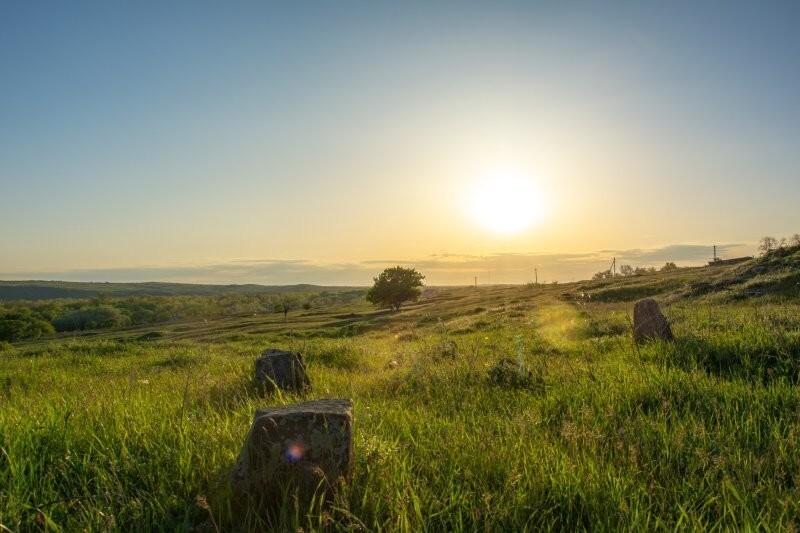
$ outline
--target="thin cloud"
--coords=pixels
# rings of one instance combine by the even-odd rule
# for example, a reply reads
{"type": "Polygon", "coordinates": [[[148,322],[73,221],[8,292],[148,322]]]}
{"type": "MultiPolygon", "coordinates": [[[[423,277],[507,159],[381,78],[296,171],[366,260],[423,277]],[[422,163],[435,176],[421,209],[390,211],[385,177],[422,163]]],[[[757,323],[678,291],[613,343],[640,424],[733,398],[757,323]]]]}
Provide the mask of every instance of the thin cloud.
{"type": "MultiPolygon", "coordinates": [[[[0,278],[12,280],[40,279],[74,281],[140,282],[157,281],[189,283],[286,285],[301,284],[367,286],[382,268],[395,265],[412,266],[426,275],[426,283],[433,285],[466,285],[474,283],[477,277],[479,283],[522,283],[535,280],[542,282],[588,280],[594,273],[608,268],[612,257],[616,257],[618,265],[629,264],[636,266],[660,266],[669,261],[685,266],[701,265],[711,259],[713,252],[711,246],[692,244],[675,244],[651,249],[606,250],[572,253],[490,253],[482,256],[444,253],[433,254],[418,260],[391,260],[375,259],[345,263],[325,263],[302,259],[246,259],[214,264],[146,266],[132,268],[82,269],[55,271],[0,273],[0,278]]],[[[739,244],[717,245],[717,255],[724,258],[746,255],[752,246],[739,244]]]]}
{"type": "Polygon", "coordinates": [[[390,260],[377,259],[375,260],[365,260],[360,262],[360,264],[365,265],[398,265],[419,264],[415,261],[394,259],[390,260]]]}
{"type": "MultiPolygon", "coordinates": [[[[695,262],[708,261],[713,258],[713,246],[692,244],[676,244],[653,249],[643,249],[621,250],[613,252],[619,261],[638,263],[675,262],[686,261],[695,262]]],[[[734,253],[741,253],[742,244],[725,244],[716,246],[718,256],[727,255],[734,255],[734,253]]]]}

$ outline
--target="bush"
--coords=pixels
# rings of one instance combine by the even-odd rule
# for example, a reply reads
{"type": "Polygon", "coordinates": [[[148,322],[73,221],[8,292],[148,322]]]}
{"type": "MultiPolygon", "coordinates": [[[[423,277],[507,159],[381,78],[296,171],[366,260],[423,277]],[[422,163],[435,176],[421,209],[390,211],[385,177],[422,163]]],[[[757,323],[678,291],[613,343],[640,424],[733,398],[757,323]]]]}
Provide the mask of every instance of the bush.
{"type": "Polygon", "coordinates": [[[610,269],[602,271],[596,273],[592,276],[592,280],[597,280],[610,279],[613,277],[612,273],[610,269]]]}
{"type": "Polygon", "coordinates": [[[454,340],[444,339],[433,345],[430,353],[434,358],[441,359],[443,358],[448,359],[454,359],[458,354],[458,346],[454,340]]]}
{"type": "Polygon", "coordinates": [[[0,316],[0,341],[7,341],[12,342],[25,339],[39,338],[40,336],[54,333],[53,326],[26,308],[20,308],[4,312],[0,316]]]}
{"type": "Polygon", "coordinates": [[[773,237],[769,236],[765,236],[760,239],[758,249],[762,254],[767,254],[778,247],[778,241],[773,237]]]}
{"type": "Polygon", "coordinates": [[[526,368],[524,364],[520,363],[508,358],[504,358],[499,361],[489,369],[488,376],[491,383],[508,388],[523,389],[535,389],[544,385],[543,378],[541,375],[534,376],[534,373],[526,368]]]}
{"type": "Polygon", "coordinates": [[[90,329],[105,328],[124,326],[130,324],[130,319],[116,308],[106,305],[97,305],[67,312],[56,318],[53,322],[56,331],[60,332],[90,329]]]}

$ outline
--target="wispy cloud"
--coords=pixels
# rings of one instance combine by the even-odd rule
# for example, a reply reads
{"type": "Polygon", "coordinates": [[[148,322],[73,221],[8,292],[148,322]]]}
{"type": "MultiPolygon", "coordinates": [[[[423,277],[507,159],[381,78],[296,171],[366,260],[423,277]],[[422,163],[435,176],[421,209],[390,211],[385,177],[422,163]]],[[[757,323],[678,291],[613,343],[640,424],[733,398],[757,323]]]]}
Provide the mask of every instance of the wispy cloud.
{"type": "Polygon", "coordinates": [[[223,284],[239,284],[252,283],[270,285],[309,283],[324,285],[366,285],[370,280],[368,274],[371,270],[367,266],[353,263],[317,263],[306,260],[248,260],[204,265],[182,265],[148,266],[127,268],[81,269],[58,271],[50,271],[7,273],[0,274],[3,279],[44,279],[51,280],[129,282],[154,281],[223,284]]]}
{"type": "MultiPolygon", "coordinates": [[[[521,283],[537,279],[542,282],[588,279],[593,273],[608,268],[612,257],[616,257],[618,265],[629,264],[636,266],[659,266],[670,260],[681,266],[700,265],[711,259],[713,252],[710,246],[691,244],[676,244],[652,249],[605,250],[579,253],[495,253],[481,256],[445,253],[435,254],[417,260],[379,259],[339,263],[324,263],[303,259],[248,259],[204,265],[173,265],[29,272],[0,273],[1,279],[45,279],[49,280],[122,282],[153,281],[196,283],[237,284],[252,283],[270,285],[306,283],[325,285],[369,285],[374,277],[384,268],[396,265],[412,266],[424,273],[429,284],[472,284],[477,276],[479,283],[521,283]]],[[[721,257],[735,257],[751,253],[753,246],[740,244],[717,245],[717,254],[721,257]]]]}
{"type": "MultiPolygon", "coordinates": [[[[642,249],[620,250],[613,253],[617,256],[618,261],[629,262],[633,264],[648,263],[663,263],[668,261],[679,262],[703,262],[710,261],[713,257],[713,247],[708,245],[686,244],[676,244],[653,249],[642,249]]],[[[752,246],[741,244],[724,244],[717,246],[717,255],[721,257],[736,257],[752,253],[752,246]]]]}

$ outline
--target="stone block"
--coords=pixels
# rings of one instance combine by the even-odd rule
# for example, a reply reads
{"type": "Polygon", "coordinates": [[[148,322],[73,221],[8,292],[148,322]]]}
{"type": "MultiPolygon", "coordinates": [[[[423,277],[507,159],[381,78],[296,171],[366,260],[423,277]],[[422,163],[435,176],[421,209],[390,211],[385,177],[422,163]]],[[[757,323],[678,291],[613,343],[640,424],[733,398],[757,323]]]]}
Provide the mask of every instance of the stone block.
{"type": "Polygon", "coordinates": [[[276,501],[284,491],[297,491],[299,500],[306,503],[315,495],[328,501],[339,484],[348,482],[352,478],[353,466],[353,405],[351,400],[335,399],[304,402],[288,406],[261,409],[257,411],[232,475],[234,494],[252,496],[263,501],[276,501]]]}
{"type": "Polygon", "coordinates": [[[302,353],[267,348],[255,362],[255,379],[266,391],[271,392],[277,388],[288,391],[305,392],[311,389],[310,381],[307,375],[302,353]]]}
{"type": "Polygon", "coordinates": [[[634,329],[633,333],[635,342],[641,342],[649,339],[662,340],[672,340],[673,336],[670,326],[655,300],[648,298],[637,302],[634,307],[634,329]]]}

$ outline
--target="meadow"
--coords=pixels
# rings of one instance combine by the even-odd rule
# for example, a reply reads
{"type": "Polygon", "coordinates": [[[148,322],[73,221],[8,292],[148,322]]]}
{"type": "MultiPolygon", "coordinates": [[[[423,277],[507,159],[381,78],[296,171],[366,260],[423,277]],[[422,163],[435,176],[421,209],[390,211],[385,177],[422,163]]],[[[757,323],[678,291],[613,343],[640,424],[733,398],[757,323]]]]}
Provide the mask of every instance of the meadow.
{"type": "Polygon", "coordinates": [[[550,529],[584,530],[763,529],[797,530],[800,526],[800,316],[798,251],[741,264],[569,284],[428,288],[423,298],[394,314],[359,302],[274,313],[255,314],[72,333],[5,345],[0,355],[0,531],[220,530],[491,531],[550,529]],[[355,476],[330,507],[303,508],[288,496],[271,515],[232,496],[228,478],[256,408],[322,398],[352,398],[355,406],[355,476]],[[303,398],[289,394],[263,395],[251,384],[253,360],[268,346],[303,351],[314,390],[303,398]],[[676,342],[635,345],[631,337],[632,303],[644,296],[656,297],[672,325],[676,342]]]}

